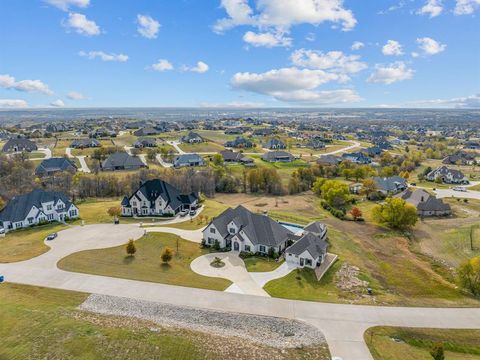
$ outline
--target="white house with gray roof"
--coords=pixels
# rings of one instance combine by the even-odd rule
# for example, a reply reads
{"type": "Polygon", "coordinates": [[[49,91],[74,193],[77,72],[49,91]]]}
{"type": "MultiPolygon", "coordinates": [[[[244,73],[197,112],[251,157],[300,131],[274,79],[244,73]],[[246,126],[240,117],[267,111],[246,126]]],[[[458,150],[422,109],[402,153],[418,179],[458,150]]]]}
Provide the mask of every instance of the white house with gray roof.
{"type": "Polygon", "coordinates": [[[213,219],[207,227],[203,231],[203,239],[207,245],[214,245],[217,240],[221,248],[231,248],[235,251],[248,252],[267,254],[271,247],[277,253],[282,253],[287,247],[289,240],[293,239],[294,235],[291,231],[266,215],[255,214],[240,205],[234,209],[230,208],[226,209],[223,213],[213,219]]]}
{"type": "Polygon", "coordinates": [[[298,267],[308,267],[314,269],[323,263],[327,254],[328,245],[327,238],[327,229],[326,225],[319,222],[313,222],[305,227],[302,235],[290,246],[285,251],[285,258],[288,263],[296,265],[298,267]]]}
{"type": "Polygon", "coordinates": [[[435,181],[440,178],[443,183],[452,184],[468,184],[469,182],[468,178],[459,170],[451,169],[446,166],[440,166],[426,175],[426,179],[429,181],[435,181]]]}
{"type": "Polygon", "coordinates": [[[132,217],[151,216],[157,216],[174,215],[183,210],[195,208],[198,206],[198,194],[193,192],[189,194],[182,194],[178,189],[164,181],[159,179],[155,179],[144,182],[131,196],[124,198],[121,204],[122,208],[122,216],[132,217]]]}
{"type": "Polygon", "coordinates": [[[29,193],[14,197],[8,203],[0,212],[0,225],[4,228],[6,232],[39,224],[40,223],[57,221],[62,222],[68,219],[74,219],[79,217],[79,210],[70,200],[66,195],[60,192],[49,192],[39,189],[35,189],[29,193]]]}

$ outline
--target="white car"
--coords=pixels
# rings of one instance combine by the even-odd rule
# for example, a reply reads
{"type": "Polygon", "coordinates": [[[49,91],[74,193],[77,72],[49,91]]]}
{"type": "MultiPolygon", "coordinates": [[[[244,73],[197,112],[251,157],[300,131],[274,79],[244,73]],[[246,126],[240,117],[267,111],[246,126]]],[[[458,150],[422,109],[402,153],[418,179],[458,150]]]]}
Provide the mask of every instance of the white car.
{"type": "Polygon", "coordinates": [[[0,235],[6,234],[5,233],[5,229],[2,227],[0,227],[0,235]]]}
{"type": "Polygon", "coordinates": [[[467,189],[464,187],[453,187],[452,190],[454,191],[467,192],[467,189]]]}

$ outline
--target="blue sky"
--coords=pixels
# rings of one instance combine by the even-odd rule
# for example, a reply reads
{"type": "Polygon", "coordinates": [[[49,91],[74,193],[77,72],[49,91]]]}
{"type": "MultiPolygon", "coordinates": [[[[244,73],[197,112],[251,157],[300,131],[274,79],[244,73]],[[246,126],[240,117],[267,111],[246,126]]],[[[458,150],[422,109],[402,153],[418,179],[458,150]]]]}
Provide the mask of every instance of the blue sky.
{"type": "Polygon", "coordinates": [[[480,107],[480,0],[181,0],[0,0],[0,108],[43,107],[142,107],[146,106],[273,107],[371,107],[375,106],[410,107],[480,107]]]}

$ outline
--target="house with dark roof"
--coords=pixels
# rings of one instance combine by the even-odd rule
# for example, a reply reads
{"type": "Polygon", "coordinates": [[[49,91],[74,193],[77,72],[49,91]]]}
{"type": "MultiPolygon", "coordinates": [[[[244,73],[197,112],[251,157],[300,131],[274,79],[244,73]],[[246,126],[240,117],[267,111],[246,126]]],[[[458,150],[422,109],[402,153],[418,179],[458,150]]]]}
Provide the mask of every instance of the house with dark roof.
{"type": "Polygon", "coordinates": [[[426,191],[422,189],[411,190],[407,189],[401,193],[394,196],[403,199],[407,202],[413,205],[417,208],[417,214],[422,217],[439,216],[447,216],[452,214],[451,208],[449,204],[445,204],[442,200],[437,198],[426,191]]]}
{"type": "Polygon", "coordinates": [[[267,136],[271,136],[273,134],[273,130],[270,128],[259,128],[254,130],[253,133],[254,136],[263,136],[263,137],[267,136]]]}
{"type": "Polygon", "coordinates": [[[40,189],[36,189],[28,193],[17,196],[11,199],[5,207],[0,212],[0,225],[4,228],[6,232],[39,224],[40,223],[57,221],[62,222],[68,219],[79,218],[79,210],[64,193],[58,192],[48,192],[40,189]]]}
{"type": "Polygon", "coordinates": [[[94,148],[101,147],[101,144],[97,139],[93,138],[90,138],[86,139],[74,139],[70,145],[71,148],[79,149],[88,148],[94,148]]]}
{"type": "Polygon", "coordinates": [[[325,143],[321,140],[315,139],[311,139],[311,140],[305,143],[298,143],[296,146],[300,148],[308,148],[316,150],[320,149],[324,149],[326,147],[325,143]]]}
{"type": "Polygon", "coordinates": [[[283,151],[271,151],[265,153],[261,155],[261,159],[268,162],[291,162],[295,160],[295,156],[287,152],[283,151]]]}
{"type": "Polygon", "coordinates": [[[359,152],[355,152],[353,153],[343,153],[342,155],[342,159],[357,164],[369,164],[373,161],[368,157],[363,154],[365,153],[359,152]]]}
{"type": "Polygon", "coordinates": [[[159,134],[159,131],[154,128],[150,126],[151,127],[145,127],[138,130],[133,133],[136,136],[142,137],[146,136],[155,135],[159,134]]]}
{"type": "Polygon", "coordinates": [[[222,156],[225,163],[240,163],[246,165],[250,165],[254,164],[254,160],[252,158],[246,157],[243,153],[239,152],[235,152],[231,150],[224,150],[219,153],[222,156]]]}
{"type": "Polygon", "coordinates": [[[189,143],[191,144],[196,143],[200,143],[205,141],[200,135],[194,132],[189,132],[189,133],[181,138],[181,142],[185,143],[189,143]]]}
{"type": "Polygon", "coordinates": [[[377,188],[379,192],[386,194],[396,194],[404,190],[408,187],[407,183],[405,179],[399,176],[385,177],[377,177],[372,178],[375,183],[377,188]]]}
{"type": "Polygon", "coordinates": [[[332,155],[322,155],[324,156],[320,156],[317,160],[317,164],[327,166],[333,165],[337,165],[341,163],[342,161],[343,160],[339,157],[332,155]]]}
{"type": "Polygon", "coordinates": [[[157,146],[157,140],[154,138],[144,137],[146,138],[141,138],[136,141],[133,145],[136,148],[155,147],[157,146]]]}
{"type": "Polygon", "coordinates": [[[48,176],[57,173],[66,171],[71,173],[75,173],[78,169],[76,165],[70,159],[62,157],[52,158],[43,160],[36,168],[35,173],[38,176],[48,176]]]}
{"type": "Polygon", "coordinates": [[[282,149],[286,149],[286,144],[282,141],[279,139],[273,138],[275,139],[271,139],[264,143],[262,145],[263,148],[271,150],[282,149]]]}
{"type": "Polygon", "coordinates": [[[235,251],[259,253],[267,255],[271,247],[275,253],[281,254],[287,247],[288,243],[294,236],[293,232],[267,216],[253,213],[240,205],[234,209],[229,208],[213,219],[203,231],[203,240],[208,245],[213,245],[217,242],[221,248],[231,248],[235,251]]]}
{"type": "Polygon", "coordinates": [[[432,171],[425,176],[428,181],[435,181],[439,178],[443,183],[450,184],[468,184],[469,182],[468,178],[459,170],[451,169],[444,165],[432,171]]]}
{"type": "Polygon", "coordinates": [[[18,152],[30,152],[38,150],[38,148],[36,144],[30,140],[29,139],[21,138],[12,138],[7,141],[7,142],[3,147],[2,151],[11,153],[18,152]]]}
{"type": "Polygon", "coordinates": [[[146,164],[138,157],[132,156],[125,152],[117,152],[110,155],[102,164],[102,170],[105,171],[131,170],[137,170],[141,168],[147,168],[146,164]]]}
{"type": "Polygon", "coordinates": [[[298,239],[294,240],[294,243],[285,250],[285,258],[287,263],[296,265],[298,267],[308,267],[314,269],[322,264],[326,257],[328,248],[327,235],[327,229],[326,225],[319,222],[313,222],[306,226],[302,234],[298,239]]]}
{"type": "Polygon", "coordinates": [[[176,188],[163,180],[155,179],[142,183],[138,189],[131,196],[125,196],[121,204],[122,210],[122,216],[132,217],[133,216],[157,216],[174,215],[184,210],[198,208],[198,193],[183,194],[176,188]]]}
{"type": "Polygon", "coordinates": [[[249,148],[253,147],[253,142],[243,137],[236,137],[236,139],[234,140],[229,141],[225,142],[224,146],[226,147],[237,148],[249,148]]]}
{"type": "Polygon", "coordinates": [[[373,157],[381,155],[383,151],[380,147],[376,146],[372,146],[374,147],[365,148],[360,151],[368,156],[373,157]]]}
{"type": "Polygon", "coordinates": [[[471,153],[463,151],[460,151],[454,154],[453,154],[446,157],[442,160],[442,163],[448,165],[473,165],[475,162],[475,155],[471,153]]]}
{"type": "Polygon", "coordinates": [[[206,164],[205,160],[200,156],[200,155],[192,153],[194,154],[182,154],[175,157],[173,161],[173,167],[177,168],[186,167],[201,166],[205,166],[206,164]]]}

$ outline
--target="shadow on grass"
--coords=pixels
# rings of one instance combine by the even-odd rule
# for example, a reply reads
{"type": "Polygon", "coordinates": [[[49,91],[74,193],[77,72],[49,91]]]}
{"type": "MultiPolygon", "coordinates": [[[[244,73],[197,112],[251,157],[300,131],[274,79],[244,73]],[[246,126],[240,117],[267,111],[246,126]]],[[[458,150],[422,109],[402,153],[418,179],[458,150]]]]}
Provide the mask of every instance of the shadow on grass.
{"type": "Polygon", "coordinates": [[[128,265],[128,264],[132,263],[135,259],[135,257],[130,255],[128,255],[124,257],[123,262],[123,263],[128,265]]]}

